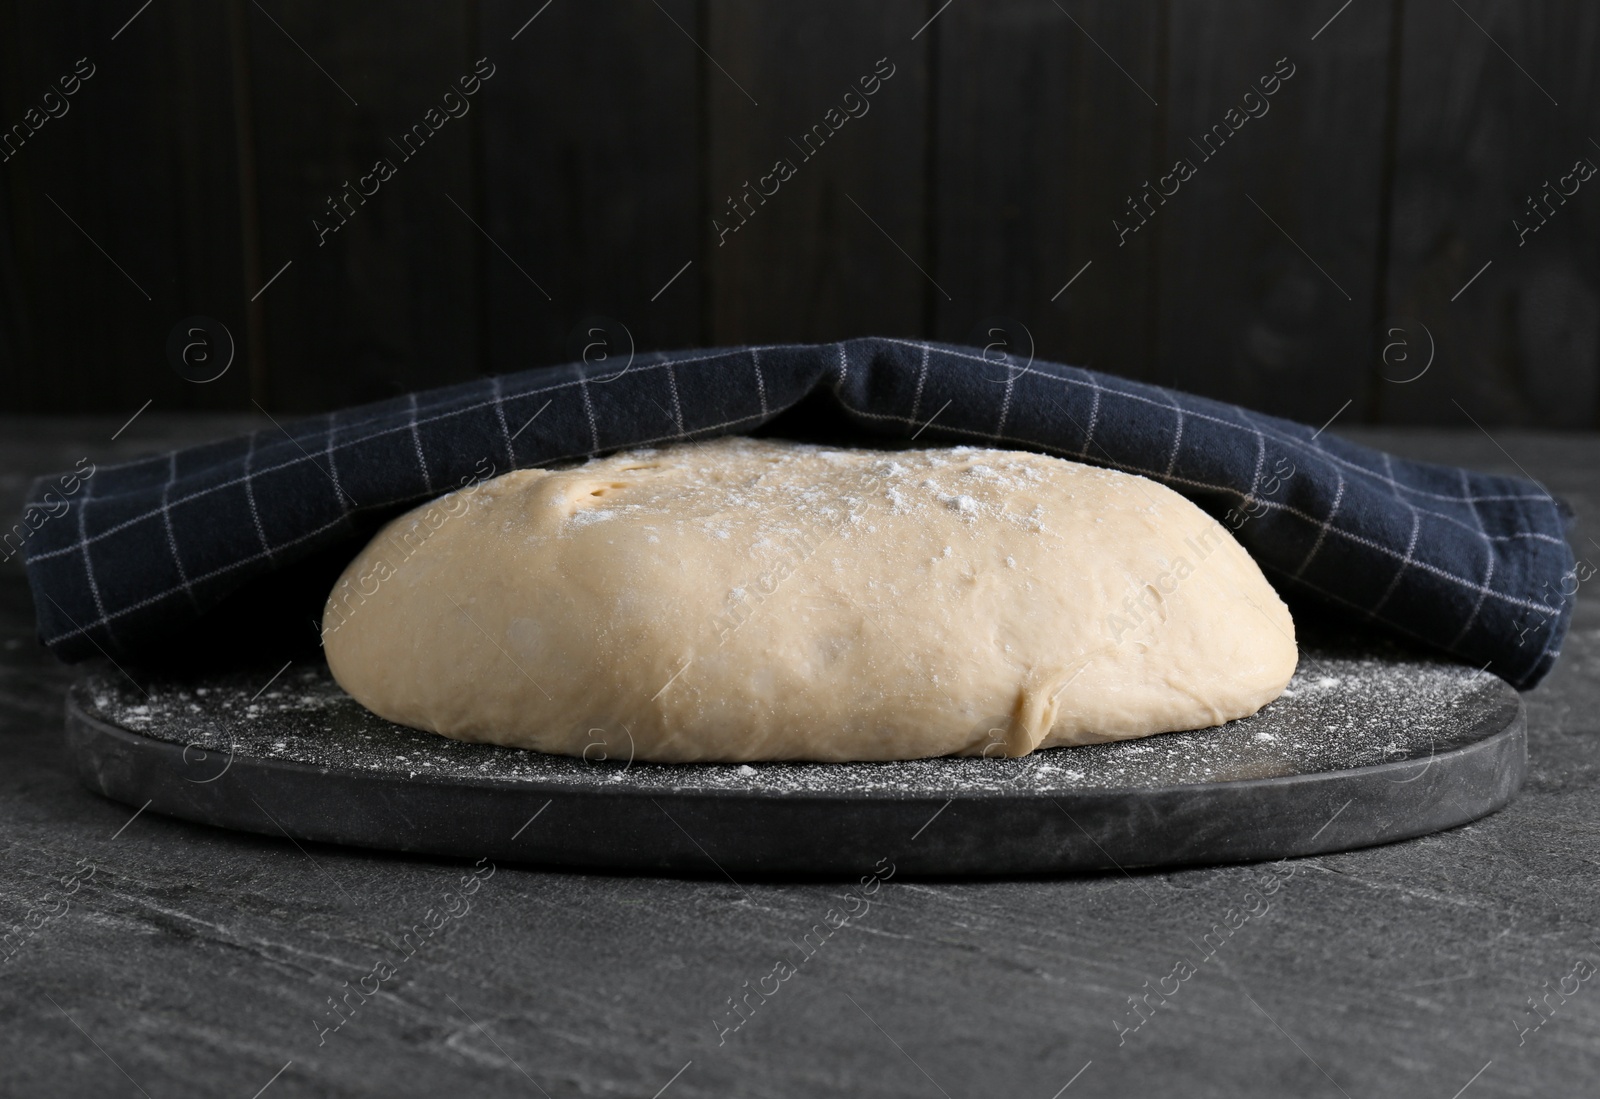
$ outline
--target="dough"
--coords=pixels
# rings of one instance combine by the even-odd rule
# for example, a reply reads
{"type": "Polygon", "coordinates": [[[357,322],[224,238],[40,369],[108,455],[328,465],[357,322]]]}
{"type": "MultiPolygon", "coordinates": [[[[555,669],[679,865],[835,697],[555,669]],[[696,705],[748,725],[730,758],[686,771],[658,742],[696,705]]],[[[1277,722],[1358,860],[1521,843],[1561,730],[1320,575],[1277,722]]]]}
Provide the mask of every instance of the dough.
{"type": "Polygon", "coordinates": [[[1147,479],[1027,452],[970,448],[872,451],[733,438],[620,454],[563,471],[521,470],[465,488],[391,522],[348,568],[328,599],[323,627],[326,656],[340,686],[381,717],[446,736],[595,758],[665,761],[890,760],[957,754],[1020,756],[1040,747],[1116,740],[1214,725],[1253,713],[1283,690],[1298,661],[1291,616],[1253,561],[1223,527],[1181,496],[1147,479]]]}

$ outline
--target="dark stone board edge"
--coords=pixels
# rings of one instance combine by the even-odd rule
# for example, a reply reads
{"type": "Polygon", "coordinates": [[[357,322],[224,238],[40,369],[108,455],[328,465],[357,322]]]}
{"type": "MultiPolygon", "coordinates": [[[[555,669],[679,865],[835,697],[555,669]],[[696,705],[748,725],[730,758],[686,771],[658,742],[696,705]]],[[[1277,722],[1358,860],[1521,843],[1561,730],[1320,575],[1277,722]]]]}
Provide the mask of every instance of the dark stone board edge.
{"type": "Polygon", "coordinates": [[[1258,861],[1374,846],[1459,826],[1505,807],[1520,787],[1526,774],[1526,716],[1520,696],[1507,685],[1498,704],[1478,724],[1473,742],[1426,758],[1311,774],[1152,788],[1066,790],[1060,793],[845,793],[630,789],[335,771],[302,763],[237,756],[219,777],[206,783],[189,778],[185,746],[132,732],[92,715],[69,693],[66,718],[67,748],[84,786],[107,797],[179,819],[297,840],[551,867],[690,875],[855,876],[888,859],[900,874],[922,877],[993,877],[1258,861]]]}

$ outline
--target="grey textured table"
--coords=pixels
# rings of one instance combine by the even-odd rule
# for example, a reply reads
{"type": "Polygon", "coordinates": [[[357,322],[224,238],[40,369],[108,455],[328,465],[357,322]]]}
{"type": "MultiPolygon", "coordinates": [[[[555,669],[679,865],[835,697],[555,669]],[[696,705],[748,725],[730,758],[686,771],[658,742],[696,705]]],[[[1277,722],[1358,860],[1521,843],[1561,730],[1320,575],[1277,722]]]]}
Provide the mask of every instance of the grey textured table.
{"type": "MultiPolygon", "coordinates": [[[[1510,809],[1456,831],[1381,848],[1262,866],[979,883],[845,885],[687,880],[538,872],[462,862],[394,857],[215,830],[131,811],[79,789],[61,753],[62,694],[72,675],[35,644],[27,589],[16,560],[0,565],[0,922],[11,928],[0,979],[0,1091],[7,1095],[290,1096],[302,1095],[709,1096],[1118,1096],[1568,1096],[1592,1093],[1600,1074],[1600,951],[1593,918],[1600,895],[1600,605],[1585,584],[1565,656],[1549,682],[1529,695],[1530,779],[1510,809]],[[729,1001],[761,987],[748,1009],[742,1023],[729,1001]],[[854,918],[830,930],[827,913],[849,907],[854,918]],[[1236,931],[1212,932],[1233,908],[1236,931]]],[[[149,412],[112,444],[119,421],[0,420],[0,510],[14,515],[27,475],[213,435],[245,420],[165,420],[149,412]]],[[[1467,432],[1349,432],[1407,455],[1511,472],[1517,462],[1590,516],[1600,494],[1600,439],[1496,431],[1494,439],[1467,432]]],[[[1580,520],[1579,556],[1600,557],[1580,520]]]]}

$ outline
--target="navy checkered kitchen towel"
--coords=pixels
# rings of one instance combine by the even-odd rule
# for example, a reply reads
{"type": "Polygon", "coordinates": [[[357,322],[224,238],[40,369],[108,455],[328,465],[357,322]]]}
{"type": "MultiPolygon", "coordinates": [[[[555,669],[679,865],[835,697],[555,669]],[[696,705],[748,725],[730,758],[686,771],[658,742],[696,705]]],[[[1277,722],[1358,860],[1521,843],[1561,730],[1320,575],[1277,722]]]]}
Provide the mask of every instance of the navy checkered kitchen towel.
{"type": "Polygon", "coordinates": [[[1310,593],[1355,617],[1375,620],[1527,688],[1550,670],[1569,623],[1574,557],[1564,538],[1571,510],[1531,481],[1401,460],[1282,419],[1112,376],[1043,362],[999,361],[971,348],[875,338],[836,343],[668,353],[638,358],[622,372],[579,364],[535,369],[419,393],[93,472],[62,511],[59,478],[42,478],[31,489],[25,554],[42,640],[70,662],[98,654],[135,659],[183,632],[235,591],[342,542],[353,556],[373,517],[451,490],[475,476],[633,447],[753,430],[814,391],[835,402],[865,446],[885,437],[1030,449],[1143,474],[1161,481],[1225,522],[1285,594],[1310,593]]]}

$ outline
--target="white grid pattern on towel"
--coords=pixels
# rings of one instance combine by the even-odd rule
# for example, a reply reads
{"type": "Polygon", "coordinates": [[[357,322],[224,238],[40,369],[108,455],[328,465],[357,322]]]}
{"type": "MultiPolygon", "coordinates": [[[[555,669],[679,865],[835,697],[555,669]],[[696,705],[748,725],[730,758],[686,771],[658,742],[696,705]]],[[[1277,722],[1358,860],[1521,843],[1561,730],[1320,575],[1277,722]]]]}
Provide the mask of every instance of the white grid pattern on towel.
{"type": "MultiPolygon", "coordinates": [[[[846,412],[859,420],[896,424],[911,431],[926,427],[938,434],[1060,454],[1141,474],[1197,494],[1221,494],[1267,508],[1274,516],[1307,524],[1310,547],[1297,566],[1275,569],[1291,581],[1406,634],[1415,631],[1382,612],[1411,569],[1419,570],[1472,596],[1471,610],[1445,649],[1467,638],[1489,601],[1522,611],[1550,612],[1548,605],[1494,587],[1497,545],[1525,539],[1565,546],[1564,539],[1542,530],[1516,530],[1492,535],[1485,527],[1479,504],[1548,502],[1555,519],[1550,530],[1563,529],[1557,504],[1548,493],[1476,493],[1464,472],[1455,495],[1401,481],[1388,454],[1378,454],[1382,469],[1372,469],[1294,432],[1310,430],[1168,391],[1052,364],[1006,362],[1005,389],[990,430],[958,424],[954,415],[924,426],[921,409],[939,399],[929,394],[931,360],[980,363],[989,371],[999,365],[978,353],[916,341],[886,340],[873,342],[915,349],[918,361],[906,377],[911,416],[852,404],[850,346],[840,343],[831,387],[846,412]],[[1086,427],[1074,420],[1083,444],[1070,450],[1064,441],[1027,438],[1008,421],[1029,397],[1016,383],[1029,378],[1090,395],[1086,427]],[[1304,576],[1331,537],[1396,562],[1394,575],[1377,601],[1364,606],[1304,576]],[[1248,486],[1181,476],[1188,421],[1254,437],[1256,470],[1248,486]],[[1152,444],[1144,452],[1156,469],[1090,451],[1111,402],[1130,402],[1171,416],[1170,434],[1159,453],[1152,444]],[[1307,463],[1321,463],[1338,485],[1324,513],[1314,514],[1281,500],[1255,497],[1269,447],[1307,463]],[[1341,523],[1348,488],[1361,481],[1393,494],[1412,519],[1404,550],[1341,523]],[[1482,541],[1485,564],[1482,578],[1463,576],[1418,553],[1424,518],[1446,523],[1482,541]],[[1471,523],[1444,510],[1448,504],[1468,510],[1471,523]]],[[[538,459],[546,463],[581,457],[603,450],[601,427],[586,371],[576,364],[564,379],[534,373],[515,388],[504,378],[491,379],[486,400],[463,387],[405,398],[404,419],[396,423],[397,409],[389,405],[325,417],[322,427],[308,432],[304,423],[280,434],[249,437],[242,456],[242,473],[173,496],[180,483],[175,452],[106,469],[129,472],[159,460],[169,464],[157,504],[91,533],[88,513],[117,499],[86,491],[79,504],[74,542],[28,556],[29,565],[69,554],[81,555],[96,618],[46,639],[47,646],[103,628],[112,639],[116,620],[182,592],[198,605],[195,586],[316,539],[366,505],[348,499],[337,465],[341,451],[359,463],[360,447],[398,433],[409,433],[424,489],[409,500],[437,493],[423,428],[490,408],[508,459],[518,464],[506,406],[578,390],[591,446],[538,459]],[[106,607],[91,554],[94,545],[159,516],[178,583],[120,608],[106,607]],[[186,567],[171,509],[240,485],[261,550],[195,575],[186,567]],[[340,512],[338,518],[274,543],[261,517],[254,486],[266,475],[315,462],[313,450],[325,458],[340,512]]],[[[758,425],[772,416],[761,354],[796,346],[780,344],[695,354],[632,365],[623,374],[664,374],[674,431],[628,440],[629,448],[662,444],[758,425]],[[678,370],[700,364],[739,369],[747,361],[759,407],[716,423],[689,429],[679,391],[678,370]]],[[[152,486],[141,483],[131,490],[144,496],[152,486]]],[[[1555,655],[1548,644],[1534,662],[1555,655]]],[[[374,507],[409,502],[385,499],[374,507]]]]}

